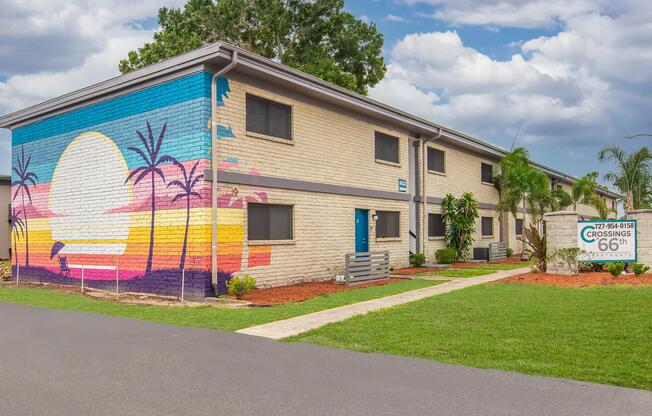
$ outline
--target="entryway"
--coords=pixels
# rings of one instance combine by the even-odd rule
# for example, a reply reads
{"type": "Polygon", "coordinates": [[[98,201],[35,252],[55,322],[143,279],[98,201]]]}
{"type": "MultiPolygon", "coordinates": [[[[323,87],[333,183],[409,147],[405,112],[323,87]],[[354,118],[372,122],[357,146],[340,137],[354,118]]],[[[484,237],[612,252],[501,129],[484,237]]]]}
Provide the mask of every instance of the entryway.
{"type": "Polygon", "coordinates": [[[369,250],[369,232],[368,221],[369,211],[366,209],[355,209],[355,253],[368,252],[369,250]]]}

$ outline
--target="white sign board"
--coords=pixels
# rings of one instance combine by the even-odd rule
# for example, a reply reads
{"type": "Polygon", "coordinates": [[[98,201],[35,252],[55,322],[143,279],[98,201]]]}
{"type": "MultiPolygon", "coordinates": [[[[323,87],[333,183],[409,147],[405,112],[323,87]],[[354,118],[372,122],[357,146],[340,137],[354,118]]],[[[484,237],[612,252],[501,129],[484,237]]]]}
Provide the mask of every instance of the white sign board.
{"type": "Polygon", "coordinates": [[[585,221],[578,221],[577,228],[577,236],[578,246],[583,252],[582,256],[585,260],[593,262],[635,262],[637,258],[637,249],[636,220],[587,220],[585,221]]]}

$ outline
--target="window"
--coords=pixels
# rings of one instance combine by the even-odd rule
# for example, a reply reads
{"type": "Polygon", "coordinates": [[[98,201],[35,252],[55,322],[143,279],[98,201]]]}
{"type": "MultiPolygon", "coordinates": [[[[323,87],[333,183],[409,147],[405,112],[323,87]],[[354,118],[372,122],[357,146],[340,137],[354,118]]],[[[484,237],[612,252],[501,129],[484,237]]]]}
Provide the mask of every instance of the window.
{"type": "Polygon", "coordinates": [[[375,132],[375,159],[395,163],[399,163],[399,139],[396,137],[387,135],[379,132],[375,132]]]}
{"type": "Polygon", "coordinates": [[[443,151],[429,147],[427,152],[428,160],[428,170],[443,173],[445,172],[445,155],[444,151],[443,151]]]}
{"type": "Polygon", "coordinates": [[[377,218],[376,225],[376,238],[399,238],[399,212],[389,211],[376,211],[377,218]]]}
{"type": "Polygon", "coordinates": [[[517,235],[521,235],[523,234],[523,230],[524,220],[522,219],[516,219],[515,226],[515,234],[517,235]]]}
{"type": "Polygon", "coordinates": [[[493,165],[485,163],[481,163],[481,181],[484,183],[493,183],[493,165]]]}
{"type": "Polygon", "coordinates": [[[291,240],[293,237],[293,229],[292,206],[288,205],[279,205],[257,204],[250,203],[248,206],[248,239],[252,241],[259,240],[291,240]]]}
{"type": "Polygon", "coordinates": [[[482,217],[481,220],[481,226],[482,236],[493,236],[493,217],[482,217]]]}
{"type": "Polygon", "coordinates": [[[428,237],[441,237],[445,235],[445,229],[443,220],[441,214],[428,214],[428,237]]]}
{"type": "Polygon", "coordinates": [[[612,200],[611,203],[612,210],[614,210],[615,212],[616,208],[616,200],[612,200]]]}
{"type": "Polygon", "coordinates": [[[291,140],[291,107],[287,105],[282,104],[247,94],[246,99],[246,125],[247,131],[267,135],[284,139],[291,140]]]}

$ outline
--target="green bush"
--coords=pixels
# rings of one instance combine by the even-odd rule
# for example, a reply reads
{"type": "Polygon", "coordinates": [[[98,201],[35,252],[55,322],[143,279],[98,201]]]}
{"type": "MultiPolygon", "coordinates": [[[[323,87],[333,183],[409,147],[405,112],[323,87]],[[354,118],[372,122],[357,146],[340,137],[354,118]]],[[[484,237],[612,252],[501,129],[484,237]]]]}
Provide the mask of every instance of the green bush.
{"type": "Polygon", "coordinates": [[[609,263],[607,267],[607,269],[609,272],[613,277],[617,277],[621,275],[621,274],[624,270],[626,266],[626,264],[622,262],[615,262],[613,263],[609,263]]]}
{"type": "Polygon", "coordinates": [[[513,254],[513,249],[509,248],[507,248],[506,251],[506,255],[508,258],[512,257],[514,253],[513,254]]]}
{"type": "Polygon", "coordinates": [[[410,264],[416,267],[419,267],[423,265],[426,261],[425,255],[422,253],[412,253],[414,254],[410,254],[409,259],[410,264]]]}
{"type": "Polygon", "coordinates": [[[256,282],[255,279],[248,275],[242,276],[244,277],[236,276],[232,277],[227,283],[227,286],[229,294],[234,295],[237,299],[241,299],[254,288],[256,282]]]}
{"type": "Polygon", "coordinates": [[[632,266],[632,270],[636,276],[639,276],[647,272],[650,268],[650,267],[642,263],[633,263],[632,266]]]}
{"type": "Polygon", "coordinates": [[[453,248],[447,247],[449,248],[443,248],[436,251],[435,255],[437,263],[442,264],[454,264],[456,255],[456,250],[453,248]]]}

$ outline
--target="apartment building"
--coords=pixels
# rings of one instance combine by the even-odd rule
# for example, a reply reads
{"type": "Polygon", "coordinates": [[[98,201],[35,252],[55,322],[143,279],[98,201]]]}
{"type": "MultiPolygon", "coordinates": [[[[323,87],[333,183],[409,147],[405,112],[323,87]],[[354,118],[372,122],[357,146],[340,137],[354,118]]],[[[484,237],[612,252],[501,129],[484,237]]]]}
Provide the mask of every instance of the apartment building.
{"type": "MultiPolygon", "coordinates": [[[[517,235],[528,220],[525,209],[520,218],[496,216],[497,191],[490,182],[493,171],[505,151],[459,132],[419,118],[227,44],[217,43],[0,118],[0,126],[13,129],[13,162],[25,184],[14,188],[21,196],[20,205],[28,232],[16,243],[22,278],[73,284],[83,278],[92,287],[178,295],[183,280],[187,296],[210,296],[213,283],[233,273],[251,274],[261,286],[331,278],[342,270],[346,253],[387,250],[394,267],[407,265],[409,252],[424,251],[430,257],[443,244],[439,214],[441,199],[448,193],[473,192],[481,207],[474,247],[483,248],[493,241],[506,241],[518,251],[517,235]]],[[[568,185],[574,178],[539,165],[557,183],[568,185]]],[[[609,202],[619,197],[615,193],[600,191],[609,202]]]]}

